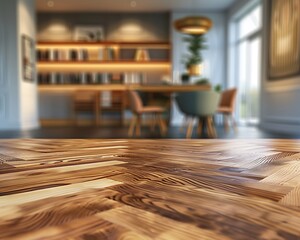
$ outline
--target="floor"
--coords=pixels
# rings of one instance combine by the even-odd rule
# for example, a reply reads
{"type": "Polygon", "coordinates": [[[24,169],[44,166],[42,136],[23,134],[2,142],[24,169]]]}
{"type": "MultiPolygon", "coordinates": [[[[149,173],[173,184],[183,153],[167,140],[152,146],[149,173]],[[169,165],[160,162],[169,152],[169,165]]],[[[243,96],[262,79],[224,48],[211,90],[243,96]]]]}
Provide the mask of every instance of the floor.
{"type": "Polygon", "coordinates": [[[174,240],[178,239],[217,240],[293,240],[300,239],[300,141],[296,140],[164,140],[82,140],[13,139],[0,141],[0,239],[48,239],[155,239],[174,240]]]}
{"type": "MultiPolygon", "coordinates": [[[[128,138],[128,127],[104,127],[100,128],[90,127],[48,127],[30,131],[0,131],[0,138],[6,139],[9,138],[30,138],[63,139],[67,138],[71,139],[78,138],[115,139],[119,139],[128,138]]],[[[272,133],[266,132],[261,130],[256,127],[239,127],[238,131],[236,132],[232,130],[228,132],[224,131],[223,127],[217,125],[218,138],[225,139],[246,139],[269,138],[274,138],[295,139],[300,138],[299,135],[272,133]]],[[[185,138],[185,129],[182,133],[179,127],[170,127],[167,134],[164,138],[172,139],[185,138]]],[[[155,132],[150,132],[149,128],[146,127],[142,129],[142,134],[140,138],[150,138],[154,139],[161,138],[158,128],[155,132]]],[[[194,131],[193,138],[207,138],[206,135],[199,137],[196,133],[196,128],[194,131]]]]}

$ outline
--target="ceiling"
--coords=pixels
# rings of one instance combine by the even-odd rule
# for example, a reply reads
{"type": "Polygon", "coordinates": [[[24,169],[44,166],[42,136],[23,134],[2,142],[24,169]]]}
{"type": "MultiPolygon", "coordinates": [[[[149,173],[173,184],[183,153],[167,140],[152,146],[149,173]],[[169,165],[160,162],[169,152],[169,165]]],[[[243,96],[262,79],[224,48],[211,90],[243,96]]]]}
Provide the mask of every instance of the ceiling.
{"type": "Polygon", "coordinates": [[[85,11],[87,12],[91,11],[124,12],[152,12],[181,11],[199,11],[203,10],[208,11],[222,11],[226,9],[232,5],[236,0],[36,0],[37,4],[37,11],[58,12],[56,11],[65,12],[81,12],[85,11]],[[47,6],[52,5],[54,3],[52,7],[47,6]]]}

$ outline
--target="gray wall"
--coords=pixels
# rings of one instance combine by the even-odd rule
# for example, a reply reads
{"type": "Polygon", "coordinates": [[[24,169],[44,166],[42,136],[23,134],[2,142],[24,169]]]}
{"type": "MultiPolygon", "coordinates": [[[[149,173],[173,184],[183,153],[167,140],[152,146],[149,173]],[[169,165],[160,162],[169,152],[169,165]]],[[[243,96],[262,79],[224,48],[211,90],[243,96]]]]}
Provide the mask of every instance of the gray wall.
{"type": "Polygon", "coordinates": [[[74,30],[76,26],[84,25],[103,26],[105,33],[105,40],[126,41],[169,41],[169,13],[38,13],[38,40],[73,40],[74,34],[74,30]]]}
{"type": "Polygon", "coordinates": [[[18,89],[19,87],[18,68],[16,72],[16,66],[18,62],[18,54],[17,50],[18,48],[17,7],[17,1],[5,0],[0,2],[0,52],[1,50],[0,59],[0,129],[5,129],[18,128],[20,125],[19,98],[18,89]]]}
{"type": "Polygon", "coordinates": [[[300,76],[292,77],[294,78],[283,79],[275,81],[269,81],[267,76],[268,48],[269,47],[268,40],[268,34],[269,30],[268,25],[268,13],[270,9],[269,1],[263,1],[264,7],[264,20],[263,43],[263,52],[262,81],[261,104],[261,126],[263,129],[280,132],[293,133],[300,133],[300,110],[299,106],[300,102],[300,76]]]}
{"type": "Polygon", "coordinates": [[[22,34],[25,34],[35,40],[35,7],[35,0],[1,0],[0,3],[0,86],[0,130],[15,129],[27,129],[36,128],[38,125],[37,100],[36,79],[32,82],[28,83],[23,81],[22,67],[21,40],[22,34]]]}

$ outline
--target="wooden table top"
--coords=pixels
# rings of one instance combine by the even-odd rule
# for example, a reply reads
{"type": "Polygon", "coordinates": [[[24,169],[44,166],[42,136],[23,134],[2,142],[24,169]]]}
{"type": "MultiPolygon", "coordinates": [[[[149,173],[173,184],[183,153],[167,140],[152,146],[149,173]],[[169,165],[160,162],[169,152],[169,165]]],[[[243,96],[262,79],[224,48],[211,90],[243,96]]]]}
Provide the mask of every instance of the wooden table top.
{"type": "Polygon", "coordinates": [[[168,239],[227,240],[231,239],[244,240],[267,240],[300,239],[300,141],[290,140],[104,140],[45,140],[19,139],[19,140],[0,140],[0,210],[0,239],[118,239],[168,239]]]}
{"type": "Polygon", "coordinates": [[[38,88],[40,92],[45,92],[68,91],[88,90],[105,91],[117,91],[138,90],[148,92],[166,92],[170,93],[177,92],[198,91],[205,90],[210,90],[212,86],[208,85],[196,85],[192,84],[184,85],[144,85],[132,84],[128,85],[124,84],[102,84],[98,85],[40,85],[38,88]]]}

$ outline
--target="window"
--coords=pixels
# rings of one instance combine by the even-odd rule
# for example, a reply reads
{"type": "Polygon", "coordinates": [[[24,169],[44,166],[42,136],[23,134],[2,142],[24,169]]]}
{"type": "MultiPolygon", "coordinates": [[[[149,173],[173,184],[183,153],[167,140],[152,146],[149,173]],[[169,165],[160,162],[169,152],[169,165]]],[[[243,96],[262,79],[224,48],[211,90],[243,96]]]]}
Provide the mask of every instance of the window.
{"type": "Polygon", "coordinates": [[[262,9],[261,5],[260,5],[255,8],[249,13],[245,15],[245,16],[238,21],[238,33],[239,31],[238,38],[240,39],[244,38],[248,36],[261,29],[262,25],[262,9]]]}
{"type": "Polygon", "coordinates": [[[257,124],[259,121],[260,101],[259,96],[260,98],[261,66],[261,39],[262,17],[262,5],[257,5],[245,14],[235,22],[236,28],[235,52],[236,52],[234,61],[235,65],[235,84],[238,88],[238,94],[237,109],[238,119],[240,123],[249,124],[257,124]]]}

